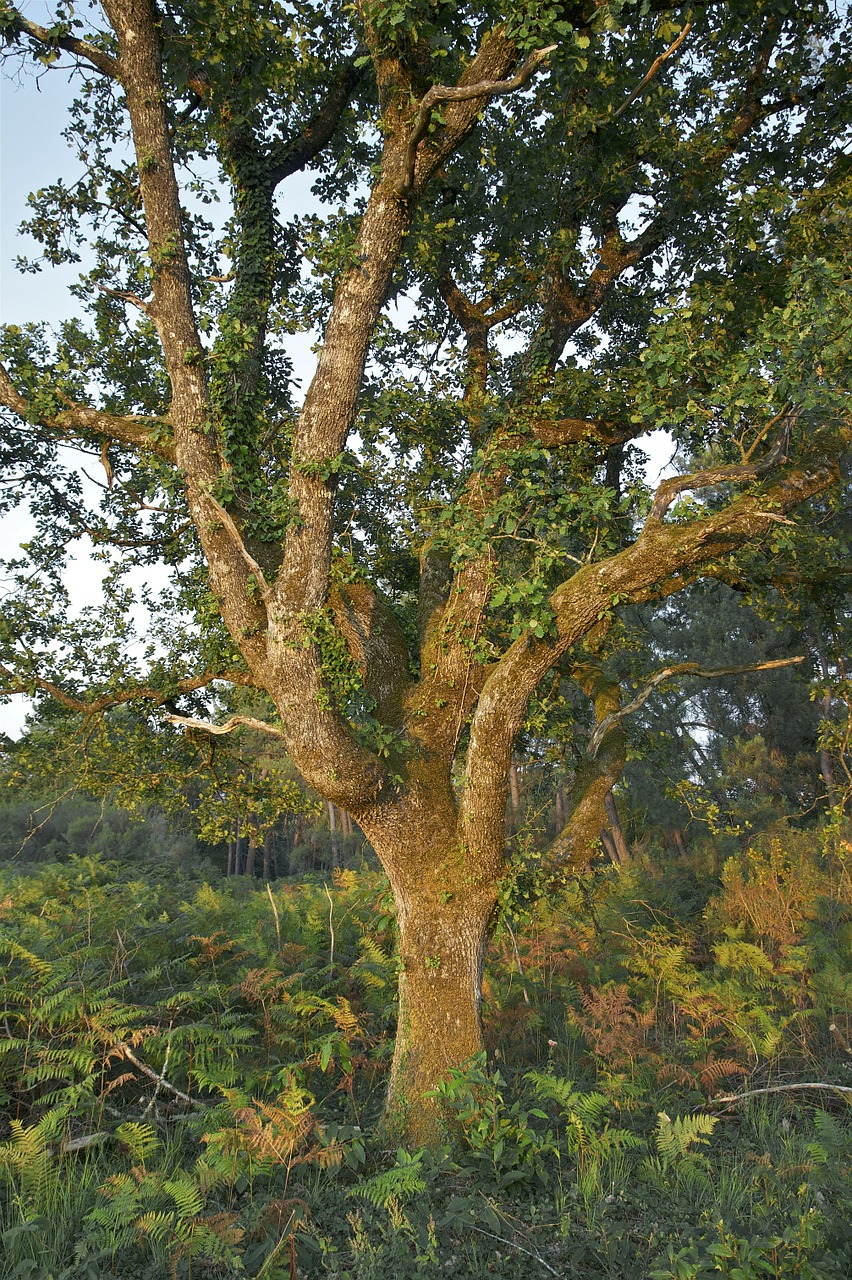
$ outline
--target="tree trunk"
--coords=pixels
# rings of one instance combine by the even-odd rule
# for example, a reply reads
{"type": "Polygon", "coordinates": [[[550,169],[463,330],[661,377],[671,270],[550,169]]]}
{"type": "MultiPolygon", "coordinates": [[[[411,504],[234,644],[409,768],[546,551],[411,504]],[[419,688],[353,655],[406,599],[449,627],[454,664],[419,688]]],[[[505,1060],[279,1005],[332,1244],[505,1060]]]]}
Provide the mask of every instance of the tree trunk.
{"type": "Polygon", "coordinates": [[[399,1019],[386,1110],[386,1122],[392,1131],[403,1133],[408,1144],[435,1146],[445,1137],[438,1100],[425,1096],[454,1068],[460,1067],[483,1049],[480,1009],[483,961],[488,927],[497,895],[493,890],[444,899],[448,892],[433,884],[413,894],[396,894],[399,926],[400,977],[399,982],[399,1019]]]}
{"type": "Polygon", "coordinates": [[[556,812],[556,833],[560,832],[564,827],[566,819],[566,810],[564,792],[561,782],[557,787],[555,800],[556,812]]]}
{"type": "Polygon", "coordinates": [[[615,800],[611,790],[605,798],[605,808],[610,829],[612,842],[617,856],[613,860],[619,867],[627,867],[630,862],[630,852],[624,834],[615,800]]]}
{"type": "Polygon", "coordinates": [[[331,863],[332,869],[336,869],[340,867],[340,851],[337,833],[336,810],[334,803],[330,800],[326,801],[331,843],[331,863]]]}
{"type": "Polygon", "coordinates": [[[521,788],[518,784],[518,765],[513,761],[509,768],[509,795],[512,802],[512,813],[514,821],[517,825],[518,815],[521,812],[521,788]]]}
{"type": "Polygon", "coordinates": [[[272,850],[275,837],[273,829],[269,829],[265,834],[263,844],[263,881],[268,882],[270,878],[272,850]]]}
{"type": "Polygon", "coordinates": [[[253,831],[248,837],[244,873],[247,878],[254,878],[257,845],[256,836],[253,831]]]}

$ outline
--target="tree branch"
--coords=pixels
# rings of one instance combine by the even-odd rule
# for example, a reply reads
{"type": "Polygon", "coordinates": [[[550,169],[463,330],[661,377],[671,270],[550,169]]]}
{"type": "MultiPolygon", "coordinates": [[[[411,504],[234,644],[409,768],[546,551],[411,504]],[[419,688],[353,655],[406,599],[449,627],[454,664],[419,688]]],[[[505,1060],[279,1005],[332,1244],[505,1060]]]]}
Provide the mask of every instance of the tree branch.
{"type": "MultiPolygon", "coordinates": [[[[40,414],[35,420],[37,424],[71,437],[87,433],[95,434],[137,450],[153,453],[169,462],[175,462],[174,445],[154,434],[165,429],[171,432],[171,421],[167,416],[149,417],[138,415],[116,415],[71,401],[66,401],[66,408],[51,415],[40,414]]],[[[33,423],[33,413],[30,401],[16,390],[5,367],[0,363],[0,402],[25,421],[33,423]]]]}
{"type": "Polygon", "coordinates": [[[157,1084],[158,1088],[164,1089],[175,1097],[192,1107],[200,1107],[204,1104],[182,1091],[165,1079],[164,1074],[157,1072],[139,1059],[128,1044],[117,1040],[113,1047],[111,1056],[118,1056],[127,1060],[146,1076],[157,1084]]]}
{"type": "Polygon", "coordinates": [[[618,723],[642,707],[657,687],[667,680],[690,674],[705,679],[712,679],[761,671],[778,669],[801,664],[805,659],[803,655],[790,658],[773,660],[724,668],[708,669],[695,662],[688,662],[664,668],[652,675],[638,694],[627,704],[615,712],[608,714],[595,728],[588,741],[587,754],[590,759],[595,758],[606,735],[618,723]]]}
{"type": "Polygon", "coordinates": [[[47,693],[63,706],[84,716],[94,715],[114,707],[138,700],[148,700],[160,707],[175,697],[196,691],[218,681],[255,688],[253,679],[248,673],[239,671],[207,672],[178,681],[166,691],[156,689],[149,685],[137,685],[127,689],[88,700],[76,698],[53,681],[33,675],[22,678],[0,663],[0,678],[7,682],[0,690],[0,696],[18,695],[22,694],[31,696],[36,689],[47,693]]]}
{"type": "Polygon", "coordinates": [[[24,17],[17,9],[6,10],[12,15],[2,27],[2,33],[7,39],[26,36],[48,49],[60,49],[88,63],[96,69],[112,79],[120,80],[119,67],[116,59],[90,42],[68,35],[64,36],[56,35],[50,30],[24,17]]]}
{"type": "Polygon", "coordinates": [[[642,93],[647,86],[655,77],[666,60],[676,52],[684,41],[692,27],[691,20],[686,22],[680,33],[664,53],[659,56],[654,62],[647,73],[618,109],[611,116],[602,118],[599,124],[608,124],[617,120],[642,93]]]}
{"type": "Polygon", "coordinates": [[[814,470],[790,470],[764,494],[742,494],[722,509],[694,522],[672,526],[659,522],[648,523],[634,543],[602,562],[584,566],[557,588],[549,598],[554,617],[554,635],[538,641],[530,635],[519,638],[489,670],[472,719],[466,771],[466,782],[461,804],[464,821],[475,828],[478,813],[499,807],[513,744],[535,687],[557,660],[612,612],[615,601],[651,600],[686,587],[697,569],[765,536],[779,517],[837,482],[837,468],[829,464],[814,470]]]}
{"type": "Polygon", "coordinates": [[[186,717],[171,713],[163,713],[162,718],[171,724],[216,736],[225,735],[240,727],[246,727],[279,738],[285,738],[283,730],[252,717],[239,715],[231,717],[222,725],[218,725],[192,717],[186,717]]]}
{"type": "Polygon", "coordinates": [[[404,159],[403,174],[395,186],[395,193],[401,198],[407,196],[413,187],[418,147],[428,133],[432,113],[440,102],[457,102],[506,95],[524,86],[545,62],[547,58],[558,46],[553,45],[532,52],[517,74],[509,79],[487,80],[454,86],[433,85],[422,98],[415,126],[409,138],[404,159]]]}
{"type": "Polygon", "coordinates": [[[213,508],[226,531],[233,545],[243,560],[250,573],[254,578],[264,602],[268,604],[270,597],[270,587],[260,566],[247,549],[239,529],[230,514],[212,495],[208,493],[207,500],[213,508]]]}
{"type": "Polygon", "coordinates": [[[606,450],[607,449],[634,439],[646,430],[642,424],[634,428],[620,427],[611,420],[599,419],[565,418],[554,422],[543,421],[531,423],[531,429],[536,439],[546,447],[556,447],[567,444],[579,443],[589,438],[606,450]]]}
{"type": "Polygon", "coordinates": [[[364,71],[353,64],[362,50],[356,50],[355,54],[340,68],[332,80],[325,98],[318,110],[295,139],[286,142],[282,141],[270,148],[267,159],[267,177],[273,189],[289,176],[305,167],[321,152],[331,139],[346,105],[362,77],[364,71]]]}
{"type": "Polygon", "coordinates": [[[845,1095],[852,1095],[852,1087],[820,1082],[801,1082],[767,1087],[751,1090],[736,1094],[718,1096],[708,1100],[709,1104],[714,1105],[737,1103],[741,1101],[753,1097],[788,1092],[812,1090],[836,1092],[845,1095]]]}
{"type": "Polygon", "coordinates": [[[560,266],[555,262],[544,293],[542,323],[532,342],[530,354],[547,343],[549,347],[548,361],[551,368],[556,366],[568,339],[598,311],[611,284],[627,270],[637,265],[666,241],[676,215],[694,208],[704,187],[707,173],[718,168],[733,155],[749,132],[769,111],[763,104],[762,92],[769,63],[781,29],[778,18],[771,14],[761,34],[754,63],[747,79],[739,109],[726,132],[724,142],[700,157],[700,165],[688,168],[680,180],[680,197],[659,211],[644,231],[629,241],[623,240],[614,219],[598,251],[600,260],[583,285],[574,285],[563,277],[560,266]]]}
{"type": "Polygon", "coordinates": [[[736,482],[756,478],[784,462],[792,429],[801,411],[795,410],[786,416],[781,433],[763,459],[756,463],[709,468],[701,471],[664,480],[658,487],[646,522],[660,522],[678,495],[686,490],[696,490],[730,482],[736,482]]]}

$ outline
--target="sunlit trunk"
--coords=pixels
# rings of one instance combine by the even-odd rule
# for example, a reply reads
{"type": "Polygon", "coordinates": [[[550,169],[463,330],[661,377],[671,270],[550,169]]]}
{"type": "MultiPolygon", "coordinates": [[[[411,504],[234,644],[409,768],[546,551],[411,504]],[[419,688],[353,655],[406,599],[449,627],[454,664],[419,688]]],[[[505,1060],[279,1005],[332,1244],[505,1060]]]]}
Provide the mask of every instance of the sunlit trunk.
{"type": "Polygon", "coordinates": [[[489,827],[461,836],[456,804],[445,769],[425,767],[409,792],[393,805],[355,815],[388,873],[396,907],[400,969],[398,1026],[384,1118],[394,1138],[410,1145],[436,1146],[446,1137],[439,1101],[430,1095],[453,1068],[462,1067],[483,1048],[480,1005],[483,961],[488,929],[497,899],[504,836],[502,796],[494,806],[489,827]]]}
{"type": "Polygon", "coordinates": [[[396,895],[400,934],[399,1021],[386,1109],[387,1123],[413,1145],[436,1145],[444,1136],[438,1100],[427,1096],[452,1069],[463,1065],[482,1050],[481,1005],[482,968],[488,927],[497,894],[491,892],[444,900],[439,885],[431,885],[416,893],[396,895]]]}

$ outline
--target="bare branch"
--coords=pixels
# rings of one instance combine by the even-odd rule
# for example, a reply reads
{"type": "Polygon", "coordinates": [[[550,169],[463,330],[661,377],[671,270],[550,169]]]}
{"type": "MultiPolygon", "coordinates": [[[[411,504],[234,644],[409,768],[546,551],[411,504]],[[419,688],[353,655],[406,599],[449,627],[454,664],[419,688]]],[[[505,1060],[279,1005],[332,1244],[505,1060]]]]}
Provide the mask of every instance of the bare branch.
{"type": "Polygon", "coordinates": [[[660,522],[678,495],[684,491],[701,489],[720,484],[756,478],[784,462],[791,432],[801,410],[795,410],[787,415],[781,433],[763,459],[756,463],[716,467],[685,475],[672,477],[662,482],[657,489],[646,523],[660,522]]]}
{"type": "Polygon", "coordinates": [[[149,303],[144,301],[137,295],[131,292],[115,289],[96,282],[96,287],[100,290],[108,295],[130,303],[142,311],[147,315],[150,315],[149,303]]]}
{"type": "Polygon", "coordinates": [[[627,704],[615,712],[609,714],[596,726],[589,739],[586,753],[592,760],[596,757],[604,739],[616,724],[642,707],[657,687],[667,680],[687,675],[710,679],[783,668],[800,664],[805,661],[804,655],[790,658],[773,660],[724,668],[708,669],[695,662],[688,662],[664,668],[652,675],[638,694],[627,704]]]}
{"type": "Polygon", "coordinates": [[[558,46],[552,45],[533,52],[515,76],[501,80],[487,80],[465,85],[449,86],[433,85],[422,98],[415,128],[409,138],[404,163],[404,174],[396,185],[396,194],[401,197],[407,196],[413,186],[418,146],[427,135],[433,110],[441,102],[455,102],[506,95],[524,86],[558,46]]]}
{"type": "Polygon", "coordinates": [[[684,26],[680,33],[665,52],[656,59],[644,77],[620,107],[611,116],[602,118],[601,123],[611,123],[618,119],[641,94],[647,86],[655,77],[666,60],[678,50],[686,38],[693,24],[690,19],[684,26]]]}
{"type": "Polygon", "coordinates": [[[163,1074],[155,1071],[140,1060],[134,1053],[130,1046],[123,1042],[116,1042],[113,1051],[113,1055],[122,1057],[131,1063],[148,1078],[156,1082],[157,1086],[165,1090],[191,1107],[198,1107],[203,1105],[200,1101],[193,1098],[173,1085],[165,1079],[163,1074]]]}
{"type": "Polygon", "coordinates": [[[174,725],[218,736],[225,735],[240,727],[251,728],[278,738],[284,738],[283,730],[252,717],[239,715],[231,717],[224,725],[217,725],[191,717],[185,717],[171,713],[164,713],[162,718],[174,725]]]}
{"type": "Polygon", "coordinates": [[[845,1095],[852,1095],[852,1087],[820,1082],[801,1082],[760,1088],[739,1093],[719,1096],[708,1100],[711,1105],[729,1104],[736,1103],[752,1097],[788,1092],[812,1090],[836,1092],[845,1095]]]}

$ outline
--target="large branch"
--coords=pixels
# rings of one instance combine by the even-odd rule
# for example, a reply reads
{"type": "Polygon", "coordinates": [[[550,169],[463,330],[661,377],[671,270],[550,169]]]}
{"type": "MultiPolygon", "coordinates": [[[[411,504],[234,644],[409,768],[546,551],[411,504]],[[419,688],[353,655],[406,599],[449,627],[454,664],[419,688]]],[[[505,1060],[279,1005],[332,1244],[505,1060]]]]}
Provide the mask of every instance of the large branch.
{"type": "Polygon", "coordinates": [[[267,615],[254,596],[253,583],[244,548],[236,546],[232,531],[223,523],[215,496],[224,469],[209,430],[209,399],[205,375],[205,354],[201,344],[192,301],[191,280],[183,232],[181,205],[172,152],[158,15],[152,0],[104,0],[104,9],[118,40],[118,65],[130,119],[152,271],[151,300],[147,309],[157,329],[172,390],[170,417],[174,432],[176,461],[185,478],[189,507],[209,565],[211,586],[218,599],[224,621],[257,677],[261,679],[267,654],[263,638],[267,615]]]}
{"type": "Polygon", "coordinates": [[[412,682],[408,645],[402,627],[390,608],[380,600],[372,588],[361,582],[337,585],[330,594],[329,601],[338,628],[362,676],[365,690],[374,701],[376,718],[382,723],[395,728],[401,728],[403,701],[412,682]]]}
{"type": "MultiPolygon", "coordinates": [[[[412,220],[417,196],[434,172],[462,142],[477,122],[483,97],[462,96],[446,103],[443,127],[418,155],[415,182],[408,199],[399,199],[396,189],[409,144],[411,79],[399,62],[373,52],[385,115],[385,136],[381,171],[364,212],[355,245],[358,263],[345,271],[337,287],[316,370],[295,431],[291,465],[290,492],[295,516],[287,531],[281,568],[271,593],[269,646],[274,657],[276,701],[288,731],[288,744],[301,773],[331,799],[353,813],[377,796],[389,777],[384,763],[352,742],[352,734],[328,706],[319,647],[308,640],[311,627],[326,603],[334,525],[335,459],[341,454],[355,415],[369,344],[412,220]],[[346,756],[348,779],[344,780],[340,761],[346,756]]],[[[501,27],[489,33],[456,87],[465,88],[504,79],[517,59],[517,48],[501,27]]]]}
{"type": "Polygon", "coordinates": [[[72,439],[95,435],[128,447],[138,452],[152,453],[170,462],[175,462],[174,446],[164,436],[164,432],[171,432],[171,422],[167,416],[117,415],[68,401],[65,408],[48,415],[40,413],[34,418],[33,408],[29,400],[16,390],[5,367],[0,363],[0,403],[27,422],[32,422],[72,439]]]}
{"type": "Polygon", "coordinates": [[[356,55],[352,55],[333,76],[325,97],[317,111],[295,138],[279,142],[271,147],[266,158],[266,175],[273,188],[280,184],[283,180],[309,165],[329,143],[340,121],[341,116],[363,74],[355,65],[356,55]]]}
{"type": "Polygon", "coordinates": [[[547,853],[548,861],[558,866],[562,872],[579,869],[590,860],[600,842],[602,830],[607,826],[607,799],[623,773],[627,754],[627,740],[620,726],[620,689],[617,682],[606,678],[598,667],[574,667],[572,674],[593,704],[597,731],[603,729],[599,751],[590,754],[578,765],[571,796],[571,811],[562,830],[558,832],[547,853]]]}
{"type": "Polygon", "coordinates": [[[791,470],[765,492],[743,494],[718,512],[692,523],[669,526],[661,522],[648,522],[635,543],[601,563],[585,566],[554,591],[549,601],[554,614],[554,637],[538,641],[529,636],[516,640],[489,672],[472,719],[462,813],[474,832],[479,812],[489,812],[489,804],[499,810],[514,739],[520,730],[531,694],[554,663],[612,613],[614,603],[652,599],[687,585],[704,566],[763,538],[776,526],[777,519],[836,482],[837,470],[827,465],[814,471],[791,470]]]}
{"type": "Polygon", "coordinates": [[[559,46],[551,45],[531,53],[517,74],[507,79],[485,80],[465,83],[465,78],[456,86],[433,85],[422,98],[416,122],[407,143],[403,166],[403,173],[396,186],[396,194],[403,198],[410,192],[414,184],[418,147],[427,135],[433,112],[439,103],[450,102],[455,103],[506,95],[523,87],[546,61],[547,57],[559,46]]]}

